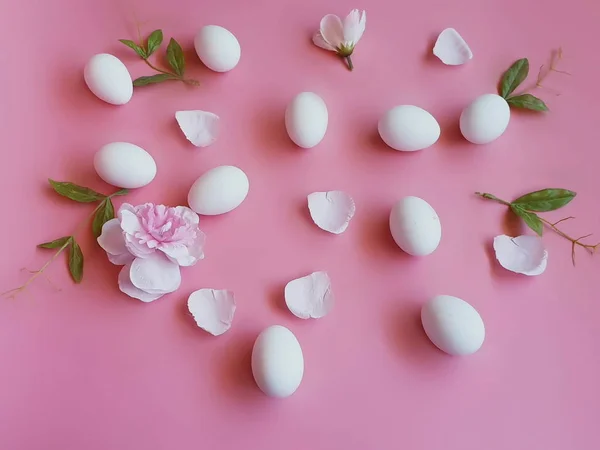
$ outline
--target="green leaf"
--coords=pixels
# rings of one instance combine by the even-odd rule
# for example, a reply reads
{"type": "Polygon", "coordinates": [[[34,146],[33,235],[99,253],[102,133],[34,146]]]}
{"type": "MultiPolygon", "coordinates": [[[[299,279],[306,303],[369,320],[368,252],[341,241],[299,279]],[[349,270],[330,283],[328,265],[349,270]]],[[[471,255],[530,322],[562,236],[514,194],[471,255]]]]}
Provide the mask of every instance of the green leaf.
{"type": "Polygon", "coordinates": [[[159,48],[162,43],[163,39],[163,33],[160,29],[152,32],[149,36],[147,42],[147,49],[146,54],[148,58],[152,54],[159,48]]]}
{"type": "Polygon", "coordinates": [[[507,99],[510,94],[524,81],[528,74],[529,70],[529,62],[527,58],[523,58],[518,60],[514,63],[511,66],[502,76],[500,90],[500,94],[503,98],[507,99]]]}
{"type": "Polygon", "coordinates": [[[185,69],[185,63],[183,51],[180,45],[175,39],[171,38],[167,48],[167,59],[169,64],[177,75],[183,76],[185,69]]]}
{"type": "Polygon", "coordinates": [[[71,237],[72,236],[66,236],[55,240],[37,245],[39,248],[52,249],[60,248],[64,246],[70,241],[71,237]]]}
{"type": "Polygon", "coordinates": [[[134,50],[141,58],[146,59],[148,55],[144,49],[136,44],[135,42],[130,40],[120,39],[119,41],[128,47],[134,50]]]}
{"type": "Polygon", "coordinates": [[[545,103],[540,99],[530,94],[524,94],[508,98],[508,104],[517,108],[526,109],[536,111],[548,111],[549,109],[545,103]]]}
{"type": "Polygon", "coordinates": [[[530,228],[540,236],[542,236],[543,232],[543,224],[539,217],[534,213],[529,212],[523,209],[519,205],[511,205],[511,210],[525,222],[529,228],[530,228]]]}
{"type": "MultiPolygon", "coordinates": [[[[133,86],[138,87],[150,85],[159,83],[170,80],[177,79],[173,76],[168,74],[158,74],[150,76],[144,76],[140,77],[133,81],[133,86]]],[[[123,195],[125,194],[120,194],[123,195]]]]}
{"type": "Polygon", "coordinates": [[[60,195],[68,198],[74,201],[82,203],[89,203],[99,201],[105,199],[106,196],[91,189],[68,182],[58,182],[51,179],[48,180],[54,191],[60,195]]]}
{"type": "Polygon", "coordinates": [[[576,194],[575,192],[564,189],[550,188],[529,193],[522,196],[513,201],[512,204],[516,205],[520,208],[528,211],[545,212],[556,210],[566,205],[575,198],[576,194]]]}
{"type": "Polygon", "coordinates": [[[92,230],[95,237],[99,237],[102,232],[102,228],[105,223],[114,218],[114,206],[111,199],[109,197],[103,201],[101,205],[97,210],[94,216],[92,223],[92,230]]]}
{"type": "Polygon", "coordinates": [[[112,196],[109,197],[122,196],[126,195],[129,193],[129,189],[124,188],[110,195],[112,196]]]}
{"type": "Polygon", "coordinates": [[[80,283],[83,277],[84,259],[83,254],[80,247],[73,237],[72,242],[70,249],[68,260],[68,264],[70,273],[75,283],[80,283]]]}

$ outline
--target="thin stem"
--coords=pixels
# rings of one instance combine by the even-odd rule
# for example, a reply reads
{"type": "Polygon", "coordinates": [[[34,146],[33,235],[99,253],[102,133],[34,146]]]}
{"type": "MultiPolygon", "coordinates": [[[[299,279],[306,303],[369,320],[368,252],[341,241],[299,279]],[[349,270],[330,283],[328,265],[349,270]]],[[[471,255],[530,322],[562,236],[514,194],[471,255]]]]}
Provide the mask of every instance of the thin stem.
{"type": "Polygon", "coordinates": [[[476,192],[475,194],[485,199],[491,200],[510,207],[511,205],[510,203],[503,200],[491,194],[487,193],[476,192]]]}
{"type": "Polygon", "coordinates": [[[575,249],[577,245],[587,250],[591,253],[594,253],[596,249],[600,246],[600,243],[594,244],[586,244],[581,242],[581,240],[591,236],[591,234],[586,235],[578,238],[574,238],[568,235],[555,226],[560,222],[568,219],[572,217],[569,217],[561,220],[555,223],[549,221],[538,215],[538,219],[560,236],[570,241],[572,245],[572,262],[575,266],[575,249]]]}
{"type": "Polygon", "coordinates": [[[549,67],[546,69],[546,65],[542,65],[539,70],[536,81],[534,85],[522,91],[524,93],[530,92],[536,89],[545,89],[551,92],[559,97],[560,93],[543,85],[543,83],[549,75],[553,72],[565,75],[571,75],[569,72],[557,69],[558,64],[562,60],[563,54],[562,48],[559,47],[558,49],[552,52],[549,67]]]}
{"type": "Polygon", "coordinates": [[[175,74],[161,69],[155,66],[147,59],[143,59],[144,61],[149,67],[158,72],[172,76],[174,79],[178,79],[178,76],[175,74]]]}
{"type": "Polygon", "coordinates": [[[349,55],[345,57],[347,64],[349,70],[352,71],[354,69],[353,62],[352,63],[351,55],[349,55]]]}

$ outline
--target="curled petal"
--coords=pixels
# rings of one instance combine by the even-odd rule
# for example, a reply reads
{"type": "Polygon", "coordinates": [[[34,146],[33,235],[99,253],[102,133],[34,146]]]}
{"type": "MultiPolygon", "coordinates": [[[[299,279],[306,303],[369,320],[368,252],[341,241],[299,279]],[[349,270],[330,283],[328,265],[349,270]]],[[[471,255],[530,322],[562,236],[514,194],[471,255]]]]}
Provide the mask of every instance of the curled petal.
{"type": "Polygon", "coordinates": [[[311,217],[316,225],[320,228],[334,234],[344,233],[355,213],[355,204],[352,198],[346,193],[342,191],[330,191],[328,192],[316,192],[312,193],[307,197],[309,210],[311,217]]]}
{"type": "Polygon", "coordinates": [[[199,221],[199,215],[192,210],[188,207],[182,206],[178,206],[174,208],[176,215],[181,215],[184,221],[190,224],[194,225],[198,225],[199,221]]]}
{"type": "Polygon", "coordinates": [[[142,229],[142,226],[136,213],[131,205],[125,204],[119,209],[118,216],[120,223],[121,227],[123,231],[129,234],[134,234],[142,229]]]}
{"type": "Polygon", "coordinates": [[[230,329],[236,308],[233,292],[227,290],[201,289],[192,293],[188,299],[188,309],[193,316],[198,326],[209,333],[215,336],[221,335],[230,329]]]}
{"type": "Polygon", "coordinates": [[[329,313],[333,307],[334,303],[334,298],[331,289],[331,282],[327,272],[315,272],[307,276],[290,281],[285,288],[284,294],[287,307],[294,315],[302,319],[317,318],[323,317],[329,313]]]}
{"type": "Polygon", "coordinates": [[[129,234],[125,234],[125,245],[127,249],[130,253],[136,257],[141,258],[145,258],[155,253],[155,249],[149,247],[145,244],[140,243],[139,239],[129,234]]]}
{"type": "Polygon", "coordinates": [[[321,20],[320,27],[320,31],[321,35],[325,42],[329,44],[331,47],[338,48],[344,43],[344,39],[343,26],[341,19],[337,16],[332,14],[328,14],[321,20]]]}
{"type": "Polygon", "coordinates": [[[141,290],[134,286],[131,281],[130,276],[131,262],[122,268],[119,274],[118,281],[119,288],[122,292],[131,297],[140,300],[144,302],[151,302],[165,295],[161,293],[151,294],[141,290]]]}
{"type": "Polygon", "coordinates": [[[441,32],[437,39],[433,49],[433,54],[439,58],[445,65],[461,65],[473,58],[473,53],[465,41],[455,29],[451,28],[447,28],[441,32]]]}
{"type": "Polygon", "coordinates": [[[316,32],[313,36],[312,40],[315,45],[326,50],[331,51],[337,51],[337,49],[333,47],[328,43],[326,42],[320,32],[316,32]]]}
{"type": "Polygon", "coordinates": [[[133,256],[128,250],[127,252],[117,255],[113,255],[109,253],[107,253],[108,258],[111,263],[115,265],[125,265],[131,263],[135,258],[134,254],[133,256]]]}
{"type": "Polygon", "coordinates": [[[494,238],[494,248],[496,257],[501,266],[510,271],[530,276],[540,275],[545,271],[547,264],[548,253],[544,246],[542,239],[537,236],[525,235],[516,237],[512,237],[505,235],[501,235],[494,238]]]}
{"type": "Polygon", "coordinates": [[[108,221],[102,226],[101,235],[96,239],[101,248],[107,252],[108,254],[117,255],[128,252],[126,247],[122,230],[118,219],[115,218],[108,221]]]}
{"type": "Polygon", "coordinates": [[[358,9],[353,9],[344,20],[343,25],[343,39],[345,46],[352,47],[361,39],[366,27],[366,11],[362,11],[362,14],[358,9]]]}
{"type": "Polygon", "coordinates": [[[203,249],[205,240],[205,234],[201,231],[197,229],[195,238],[191,245],[162,245],[158,248],[172,261],[180,266],[185,267],[191,266],[197,263],[198,260],[204,259],[203,249]]]}
{"type": "Polygon", "coordinates": [[[179,266],[171,261],[159,252],[145,258],[136,258],[131,265],[130,274],[130,280],[135,287],[151,294],[163,294],[173,292],[178,289],[181,283],[181,276],[179,266]]]}
{"type": "Polygon", "coordinates": [[[177,111],[175,115],[178,124],[188,141],[197,147],[207,147],[216,141],[219,133],[219,116],[213,113],[199,110],[191,111],[177,111]]]}

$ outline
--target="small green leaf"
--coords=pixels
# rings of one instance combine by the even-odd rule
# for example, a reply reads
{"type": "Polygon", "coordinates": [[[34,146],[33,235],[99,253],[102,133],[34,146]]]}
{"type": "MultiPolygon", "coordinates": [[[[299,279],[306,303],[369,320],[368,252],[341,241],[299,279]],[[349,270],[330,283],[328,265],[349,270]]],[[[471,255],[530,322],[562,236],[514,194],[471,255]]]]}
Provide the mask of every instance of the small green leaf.
{"type": "Polygon", "coordinates": [[[167,48],[167,59],[169,64],[177,75],[183,76],[185,69],[185,63],[183,51],[180,45],[175,39],[171,38],[167,48]]]}
{"type": "Polygon", "coordinates": [[[74,201],[82,203],[89,203],[103,200],[106,196],[91,189],[68,182],[59,182],[49,179],[48,181],[55,192],[74,201]]]}
{"type": "Polygon", "coordinates": [[[84,259],[83,254],[80,247],[73,237],[72,240],[68,260],[68,264],[70,273],[75,283],[80,283],[83,277],[84,259]]]}
{"type": "Polygon", "coordinates": [[[124,188],[110,195],[110,197],[121,196],[127,195],[129,193],[129,189],[124,188]]]}
{"type": "Polygon", "coordinates": [[[52,249],[60,248],[64,246],[70,241],[71,237],[70,236],[66,236],[55,240],[37,245],[39,248],[52,249]]]}
{"type": "Polygon", "coordinates": [[[524,94],[508,98],[508,104],[517,108],[526,109],[536,111],[548,111],[549,109],[545,103],[540,99],[530,94],[524,94]]]}
{"type": "Polygon", "coordinates": [[[510,94],[526,79],[529,71],[529,62],[527,58],[523,58],[518,60],[514,63],[511,66],[502,76],[500,89],[499,93],[503,98],[507,99],[510,94]]]}
{"type": "Polygon", "coordinates": [[[122,39],[118,40],[128,47],[134,50],[141,58],[146,59],[148,55],[147,55],[145,50],[141,47],[137,45],[134,41],[122,39]]]}
{"type": "Polygon", "coordinates": [[[140,77],[133,81],[133,86],[138,87],[150,85],[159,83],[170,80],[177,79],[173,76],[168,74],[158,74],[150,76],[144,76],[140,77]]]}
{"type": "Polygon", "coordinates": [[[94,216],[92,224],[92,230],[95,237],[99,237],[102,232],[102,228],[105,223],[114,218],[114,206],[111,199],[109,197],[103,201],[101,205],[97,210],[94,216]]]}
{"type": "Polygon", "coordinates": [[[516,205],[520,208],[528,211],[545,212],[556,210],[566,205],[574,199],[577,193],[569,190],[553,188],[549,188],[529,193],[522,196],[513,201],[512,204],[516,205]]]}
{"type": "Polygon", "coordinates": [[[146,57],[148,57],[152,54],[159,48],[162,43],[163,39],[163,33],[160,29],[152,32],[149,36],[147,42],[147,46],[146,57]]]}
{"type": "Polygon", "coordinates": [[[529,228],[530,228],[540,236],[542,236],[543,232],[543,224],[539,217],[534,213],[529,212],[523,209],[519,206],[513,204],[510,209],[525,222],[529,228]]]}

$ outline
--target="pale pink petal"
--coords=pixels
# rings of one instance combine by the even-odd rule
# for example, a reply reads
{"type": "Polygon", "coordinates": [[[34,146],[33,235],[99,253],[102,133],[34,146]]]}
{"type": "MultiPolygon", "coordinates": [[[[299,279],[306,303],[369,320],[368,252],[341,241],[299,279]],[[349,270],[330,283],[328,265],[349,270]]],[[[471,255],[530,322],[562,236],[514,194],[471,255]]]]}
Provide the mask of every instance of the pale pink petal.
{"type": "Polygon", "coordinates": [[[139,289],[133,285],[130,279],[130,274],[131,264],[126,264],[121,270],[119,274],[118,281],[119,289],[124,293],[133,298],[139,299],[144,302],[151,302],[165,295],[161,293],[155,294],[151,294],[146,292],[139,289]]]}
{"type": "Polygon", "coordinates": [[[343,31],[343,27],[341,19],[337,16],[332,14],[328,14],[321,20],[320,25],[320,32],[323,39],[331,46],[335,48],[339,48],[343,44],[344,38],[343,31]]]}
{"type": "Polygon", "coordinates": [[[183,246],[185,245],[160,245],[159,249],[172,261],[183,267],[191,266],[197,263],[197,261],[204,258],[203,248],[205,240],[205,235],[202,231],[198,230],[196,232],[196,237],[191,245],[183,246]]]}
{"type": "Polygon", "coordinates": [[[497,259],[502,267],[510,271],[530,276],[540,275],[545,271],[547,264],[548,253],[541,238],[537,236],[527,235],[512,237],[505,235],[501,235],[494,238],[494,248],[497,259]]]}
{"type": "Polygon", "coordinates": [[[125,243],[123,232],[120,225],[119,220],[115,218],[108,221],[102,226],[101,235],[96,239],[101,248],[111,255],[119,255],[124,253],[128,253],[125,243]]]}
{"type": "Polygon", "coordinates": [[[353,46],[361,39],[366,27],[366,11],[362,11],[362,14],[358,9],[353,9],[344,20],[343,25],[343,40],[346,46],[353,46]]]}
{"type": "Polygon", "coordinates": [[[134,286],[146,292],[154,294],[163,294],[172,292],[178,289],[181,283],[181,276],[179,266],[171,261],[159,252],[145,258],[136,258],[131,265],[130,274],[131,281],[134,286]]]}
{"type": "Polygon", "coordinates": [[[197,147],[205,147],[210,145],[216,141],[219,133],[219,116],[213,113],[199,110],[193,110],[191,111],[177,111],[175,116],[180,128],[188,140],[197,147]]]}
{"type": "Polygon", "coordinates": [[[133,256],[128,250],[127,252],[117,255],[113,255],[109,253],[107,253],[108,258],[111,263],[115,265],[123,265],[131,263],[135,258],[134,254],[133,256]]]}
{"type": "Polygon", "coordinates": [[[188,308],[199,327],[215,336],[221,335],[230,329],[236,308],[236,305],[233,292],[226,290],[201,289],[192,293],[188,299],[188,308]]]}
{"type": "MultiPolygon", "coordinates": [[[[125,207],[126,205],[124,205],[119,209],[118,216],[120,223],[121,227],[123,231],[129,234],[134,234],[142,229],[139,219],[135,212],[130,209],[125,207]]],[[[132,205],[127,205],[128,206],[132,205]]]]}
{"type": "Polygon", "coordinates": [[[312,40],[315,45],[326,50],[333,51],[337,51],[337,49],[333,47],[325,41],[320,32],[316,32],[313,36],[312,40]]]}
{"type": "Polygon", "coordinates": [[[155,253],[155,249],[149,247],[145,244],[140,243],[138,239],[133,236],[129,234],[125,234],[125,245],[128,251],[133,255],[140,258],[145,258],[155,253]]]}
{"type": "Polygon", "coordinates": [[[181,215],[184,220],[188,223],[193,225],[197,225],[199,222],[199,215],[189,208],[184,206],[178,206],[174,208],[176,216],[177,215],[181,215]]]}
{"type": "Polygon", "coordinates": [[[331,289],[331,280],[326,272],[319,271],[304,277],[293,280],[286,285],[284,294],[287,307],[295,316],[303,319],[323,317],[330,312],[334,304],[334,298],[331,289]]]}
{"type": "Polygon", "coordinates": [[[433,49],[433,54],[439,58],[445,65],[461,65],[469,61],[473,57],[473,53],[465,41],[455,29],[451,28],[447,28],[440,33],[433,49]]]}
{"type": "Polygon", "coordinates": [[[346,193],[342,191],[330,191],[326,192],[316,192],[312,193],[307,197],[309,210],[311,217],[316,225],[320,228],[334,234],[340,234],[346,230],[355,213],[355,204],[352,198],[346,193]]]}

